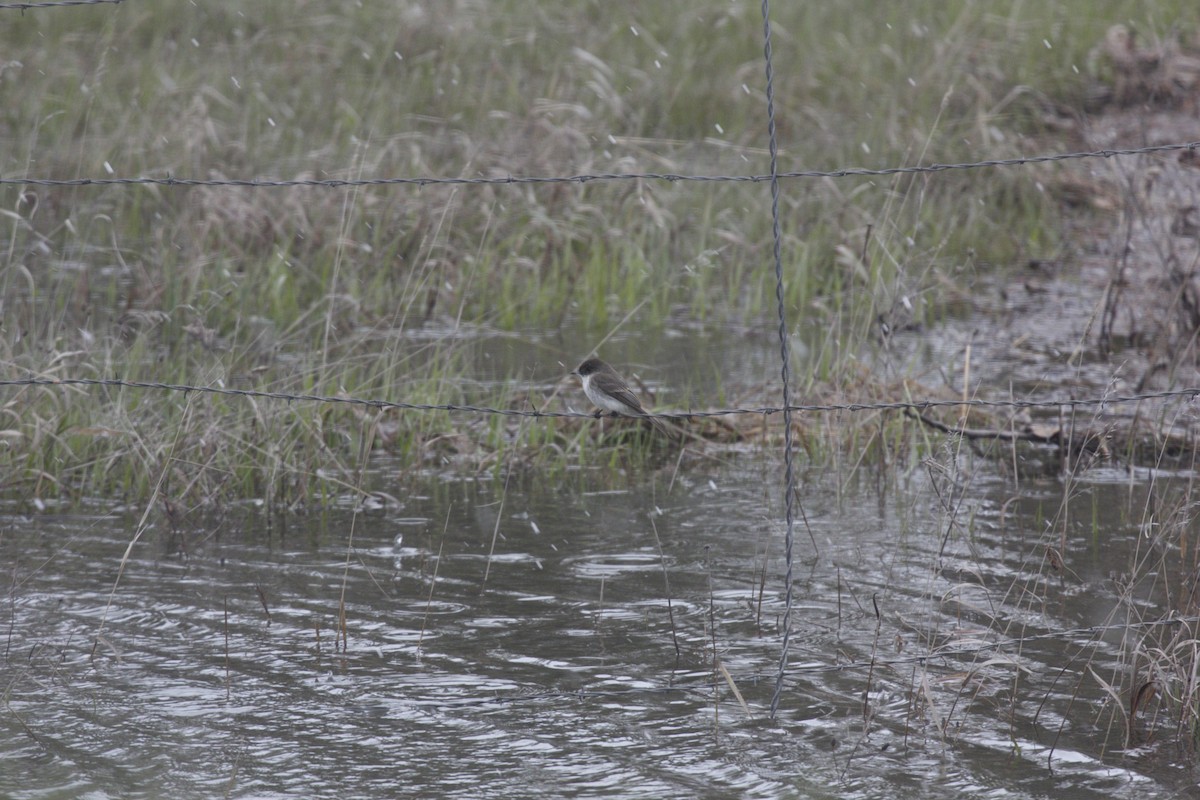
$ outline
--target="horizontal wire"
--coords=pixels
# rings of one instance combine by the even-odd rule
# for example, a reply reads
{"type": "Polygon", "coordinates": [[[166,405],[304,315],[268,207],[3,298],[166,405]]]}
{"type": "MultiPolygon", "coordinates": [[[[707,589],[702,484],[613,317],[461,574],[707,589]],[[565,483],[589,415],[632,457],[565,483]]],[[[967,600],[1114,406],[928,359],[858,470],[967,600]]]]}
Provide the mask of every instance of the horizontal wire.
{"type": "MultiPolygon", "coordinates": [[[[173,177],[99,178],[58,179],[26,177],[0,178],[0,185],[17,185],[59,187],[130,185],[154,185],[178,187],[243,187],[247,188],[314,187],[338,188],[395,185],[414,185],[420,187],[440,185],[485,185],[587,183],[601,181],[637,180],[723,182],[770,182],[772,175],[693,175],[648,172],[644,173],[601,173],[566,176],[516,176],[467,178],[459,177],[375,178],[351,179],[198,179],[173,177]]],[[[1077,159],[1113,157],[1200,149],[1200,141],[1138,147],[1040,155],[970,162],[922,165],[873,169],[853,167],[826,171],[814,170],[780,172],[777,178],[839,178],[855,176],[885,176],[1025,165],[1077,159]]]]}
{"type": "Polygon", "coordinates": [[[0,10],[20,10],[45,9],[62,7],[111,4],[115,5],[124,2],[124,0],[48,0],[44,2],[0,3],[0,10]]]}
{"type": "MultiPolygon", "coordinates": [[[[70,378],[30,378],[0,380],[0,387],[41,386],[81,386],[131,388],[244,397],[287,401],[353,405],[382,409],[459,412],[517,417],[552,418],[595,418],[596,412],[556,411],[510,409],[464,404],[411,403],[386,400],[194,385],[112,379],[70,378]]],[[[924,410],[943,407],[996,407],[1016,409],[1101,406],[1171,398],[1185,398],[1193,400],[1200,395],[1200,387],[1133,394],[1077,398],[1019,399],[933,399],[860,403],[790,404],[788,411],[818,413],[899,410],[924,410]]],[[[772,415],[785,411],[783,406],[760,406],[691,411],[647,412],[645,417],[673,420],[684,420],[745,414],[772,415]]]]}

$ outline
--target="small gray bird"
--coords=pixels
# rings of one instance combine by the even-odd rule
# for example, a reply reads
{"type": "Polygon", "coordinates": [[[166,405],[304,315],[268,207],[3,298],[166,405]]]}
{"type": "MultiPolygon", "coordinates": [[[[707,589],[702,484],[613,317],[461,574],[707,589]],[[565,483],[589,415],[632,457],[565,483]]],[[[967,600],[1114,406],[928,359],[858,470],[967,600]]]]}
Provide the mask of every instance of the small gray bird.
{"type": "Polygon", "coordinates": [[[582,362],[572,374],[576,375],[580,378],[583,390],[588,399],[601,410],[628,417],[639,417],[648,421],[656,430],[665,435],[669,435],[665,427],[656,418],[648,417],[640,401],[621,376],[609,365],[598,358],[592,357],[582,362]]]}

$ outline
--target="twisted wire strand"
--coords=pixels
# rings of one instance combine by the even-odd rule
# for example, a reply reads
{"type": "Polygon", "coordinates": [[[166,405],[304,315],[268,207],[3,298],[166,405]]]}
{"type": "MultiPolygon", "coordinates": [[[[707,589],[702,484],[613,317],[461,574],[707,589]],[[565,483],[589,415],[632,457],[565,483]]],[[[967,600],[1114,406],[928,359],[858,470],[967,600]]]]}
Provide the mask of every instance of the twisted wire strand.
{"type": "Polygon", "coordinates": [[[48,0],[43,2],[0,3],[0,10],[19,10],[48,9],[64,7],[110,4],[115,5],[124,2],[124,0],[48,0]]]}
{"type": "Polygon", "coordinates": [[[793,551],[795,519],[794,492],[795,475],[793,453],[792,411],[790,407],[790,360],[782,260],[782,240],[779,210],[780,186],[778,171],[778,147],[774,100],[774,81],[769,0],[762,0],[767,124],[769,144],[773,261],[778,320],[778,331],[781,365],[781,389],[783,404],[785,482],[785,606],[782,621],[781,651],[770,708],[770,719],[775,718],[784,685],[790,642],[791,617],[793,602],[793,551]]]}
{"type": "Polygon", "coordinates": [[[238,178],[230,179],[201,179],[170,176],[54,179],[34,177],[0,177],[0,185],[63,187],[150,185],[177,187],[235,187],[252,188],[319,187],[331,188],[409,185],[418,187],[472,185],[550,184],[635,180],[675,182],[738,182],[767,183],[786,179],[868,177],[915,174],[1028,165],[1069,160],[1097,158],[1104,159],[1126,156],[1200,150],[1200,140],[1147,146],[1024,156],[1002,159],[879,168],[849,167],[827,170],[795,170],[773,174],[717,175],[640,172],[579,174],[562,176],[428,177],[297,179],[238,178]]]}
{"type": "MultiPolygon", "coordinates": [[[[1195,399],[1200,396],[1200,386],[1133,394],[1035,399],[925,399],[860,403],[790,404],[783,406],[734,407],[710,410],[647,412],[646,417],[678,421],[748,414],[768,416],[783,413],[824,413],[905,410],[921,411],[946,407],[1006,408],[1015,409],[1094,407],[1125,404],[1160,399],[1195,399]]],[[[65,386],[129,388],[221,395],[286,401],[354,405],[382,409],[456,412],[515,417],[556,418],[595,418],[595,412],[502,408],[468,404],[415,403],[377,399],[197,385],[101,378],[26,378],[0,380],[0,387],[65,386]]]]}

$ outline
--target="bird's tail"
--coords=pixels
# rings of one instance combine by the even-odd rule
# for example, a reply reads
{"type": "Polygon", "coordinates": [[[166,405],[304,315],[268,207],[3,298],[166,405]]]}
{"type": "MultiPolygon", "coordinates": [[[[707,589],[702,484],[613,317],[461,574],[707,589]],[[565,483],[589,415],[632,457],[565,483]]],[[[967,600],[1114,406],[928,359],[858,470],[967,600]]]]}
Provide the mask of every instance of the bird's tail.
{"type": "Polygon", "coordinates": [[[658,433],[668,438],[674,438],[671,432],[662,421],[655,417],[647,415],[643,417],[643,420],[648,423],[658,433]]]}

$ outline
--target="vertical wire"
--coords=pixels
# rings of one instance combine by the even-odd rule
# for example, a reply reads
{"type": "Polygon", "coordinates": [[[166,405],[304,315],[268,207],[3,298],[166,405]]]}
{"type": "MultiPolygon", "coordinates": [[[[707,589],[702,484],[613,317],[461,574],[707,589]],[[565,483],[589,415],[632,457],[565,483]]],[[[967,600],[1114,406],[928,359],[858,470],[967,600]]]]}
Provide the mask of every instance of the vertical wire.
{"type": "Polygon", "coordinates": [[[779,329],[784,429],[785,497],[786,532],[785,537],[785,606],[780,659],[770,709],[770,718],[774,719],[778,708],[783,687],[788,658],[791,628],[790,620],[793,602],[793,548],[795,520],[794,505],[794,479],[792,413],[790,406],[790,366],[788,329],[786,324],[779,203],[778,151],[773,92],[773,70],[769,0],[763,0],[762,7],[769,147],[773,249],[779,329]]]}

